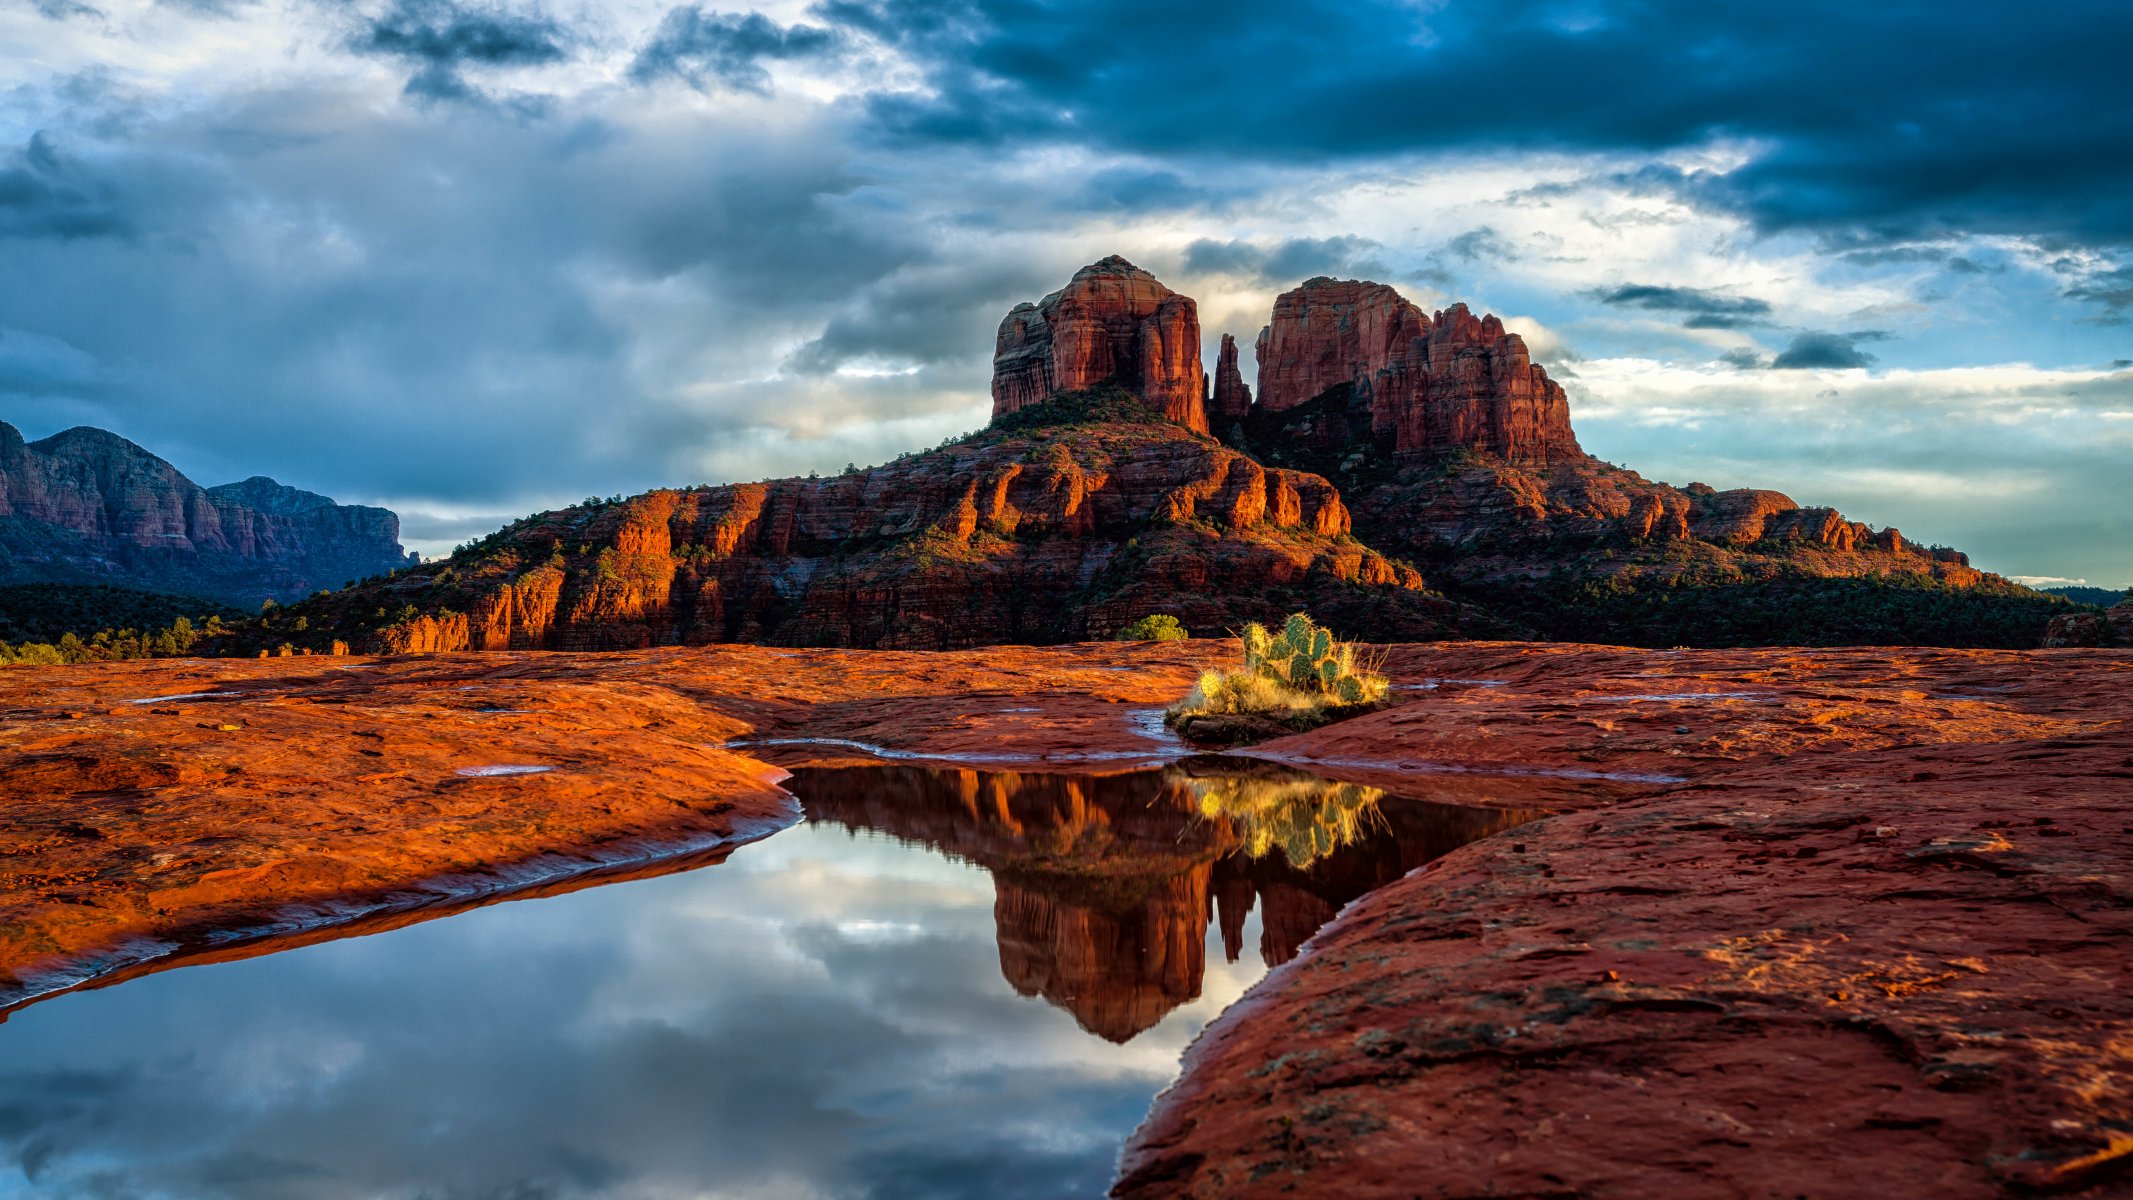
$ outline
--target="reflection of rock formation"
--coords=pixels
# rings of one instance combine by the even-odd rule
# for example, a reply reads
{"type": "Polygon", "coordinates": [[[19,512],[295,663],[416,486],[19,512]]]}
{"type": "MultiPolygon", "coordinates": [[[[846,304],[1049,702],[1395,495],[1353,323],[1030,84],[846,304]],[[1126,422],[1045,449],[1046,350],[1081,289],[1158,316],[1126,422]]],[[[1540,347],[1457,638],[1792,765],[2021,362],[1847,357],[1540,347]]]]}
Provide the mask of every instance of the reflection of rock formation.
{"type": "Polygon", "coordinates": [[[1347,902],[1464,843],[1537,815],[1394,799],[1378,803],[1370,788],[1371,821],[1356,821],[1357,789],[1277,767],[1202,762],[1098,777],[895,766],[800,770],[788,785],[814,820],[873,830],[927,845],[994,873],[1001,972],[1019,994],[1044,997],[1098,1036],[1124,1043],[1200,993],[1209,924],[1219,919],[1224,954],[1235,962],[1242,952],[1248,916],[1256,905],[1261,917],[1260,955],[1270,966],[1284,962],[1347,902]],[[1314,825],[1293,812],[1312,793],[1325,799],[1321,827],[1346,827],[1354,834],[1298,870],[1278,850],[1257,859],[1245,851],[1249,828],[1224,816],[1202,816],[1205,797],[1218,794],[1229,809],[1280,810],[1293,825],[1314,825]]]}
{"type": "Polygon", "coordinates": [[[1105,895],[1063,896],[1042,889],[1057,879],[1026,886],[1004,871],[996,876],[996,914],[1002,975],[1023,996],[1039,996],[1072,1013],[1089,1032],[1121,1044],[1156,1024],[1167,1012],[1199,996],[1205,961],[1205,916],[1211,865],[1205,863],[1153,881],[1121,907],[1114,907],[1105,895]]]}

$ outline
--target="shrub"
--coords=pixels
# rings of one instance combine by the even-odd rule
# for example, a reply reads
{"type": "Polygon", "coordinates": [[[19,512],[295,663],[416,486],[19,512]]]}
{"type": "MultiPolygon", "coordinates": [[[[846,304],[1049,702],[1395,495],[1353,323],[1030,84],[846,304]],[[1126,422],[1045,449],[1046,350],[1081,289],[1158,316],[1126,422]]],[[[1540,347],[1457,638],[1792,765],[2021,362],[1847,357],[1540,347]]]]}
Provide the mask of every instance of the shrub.
{"type": "Polygon", "coordinates": [[[1333,717],[1339,709],[1376,704],[1384,698],[1389,687],[1385,678],[1360,666],[1353,645],[1342,642],[1301,612],[1290,616],[1277,634],[1254,622],[1243,631],[1244,663],[1242,671],[1205,671],[1193,692],[1170,709],[1166,717],[1174,724],[1189,717],[1209,715],[1270,715],[1293,724],[1314,724],[1333,717]]]}
{"type": "Polygon", "coordinates": [[[1166,614],[1152,614],[1139,619],[1118,632],[1117,641],[1153,641],[1186,640],[1191,636],[1176,617],[1166,614]]]}

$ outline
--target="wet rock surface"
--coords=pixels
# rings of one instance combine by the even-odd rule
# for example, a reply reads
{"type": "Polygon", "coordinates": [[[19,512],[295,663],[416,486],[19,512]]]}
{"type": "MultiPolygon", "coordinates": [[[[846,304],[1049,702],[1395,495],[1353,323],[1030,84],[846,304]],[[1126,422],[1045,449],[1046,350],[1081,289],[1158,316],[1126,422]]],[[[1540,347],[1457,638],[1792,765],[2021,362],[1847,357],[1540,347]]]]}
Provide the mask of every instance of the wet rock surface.
{"type": "MultiPolygon", "coordinates": [[[[1485,812],[1547,808],[1562,814],[1473,843],[1353,904],[1205,1037],[1129,1151],[1121,1195],[1826,1194],[2108,1189],[2117,1182],[2129,1112],[2126,865],[2133,826],[2133,740],[2123,702],[2133,662],[2126,651],[1644,651],[1504,642],[1380,647],[1398,703],[1384,711],[1252,747],[1241,756],[1485,812]]],[[[211,949],[215,931],[287,920],[292,910],[343,919],[539,862],[595,864],[599,847],[677,845],[792,816],[773,769],[897,760],[1100,773],[1185,758],[1153,717],[1205,668],[1235,659],[1235,642],[1193,641],[915,653],[713,646],[587,656],[530,653],[138,664],[0,672],[0,964],[12,986],[111,969],[142,944],[211,949]],[[519,776],[461,776],[466,766],[551,766],[519,776]]],[[[1121,980],[1077,973],[1072,948],[1125,920],[1225,904],[1221,870],[1174,903],[1149,891],[1145,912],[1073,890],[1008,849],[998,863],[1029,886],[1004,892],[1016,979],[1072,999],[1091,1028],[1129,1030],[1170,993],[1160,962],[1121,980]]],[[[1279,957],[1337,902],[1252,883],[1279,957]]],[[[958,854],[991,855],[980,828],[943,809],[923,836],[958,854]]],[[[1055,822],[1072,806],[1049,795],[1025,798],[1055,822]]]]}
{"type": "Polygon", "coordinates": [[[1688,780],[1600,810],[1565,815],[1478,843],[1361,900],[1202,1036],[1184,1074],[1130,1144],[1117,1196],[1774,1195],[2120,1193],[2132,1105],[2128,860],[2133,853],[2133,738],[2120,697],[2133,676],[2133,656],[1827,653],[1637,655],[1595,687],[1570,684],[1605,660],[1584,650],[1474,664],[1508,683],[1471,700],[1510,724],[1472,719],[1400,730],[1401,709],[1331,730],[1298,755],[1354,760],[1395,742],[1418,754],[1584,761],[1616,771],[1673,765],[1688,780]]]}

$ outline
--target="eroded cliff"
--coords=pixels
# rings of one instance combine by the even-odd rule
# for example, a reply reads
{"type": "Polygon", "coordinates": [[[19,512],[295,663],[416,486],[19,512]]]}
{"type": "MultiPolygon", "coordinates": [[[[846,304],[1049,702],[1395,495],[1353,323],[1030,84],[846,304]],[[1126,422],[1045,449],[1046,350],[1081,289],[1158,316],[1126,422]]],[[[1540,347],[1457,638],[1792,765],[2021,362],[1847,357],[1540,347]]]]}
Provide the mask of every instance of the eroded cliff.
{"type": "Polygon", "coordinates": [[[198,595],[255,608],[264,597],[286,600],[404,566],[396,514],[381,508],[346,505],[260,477],[214,488],[200,488],[169,463],[121,436],[81,426],[30,444],[12,427],[0,422],[0,568],[0,583],[94,582],[198,595]]]}

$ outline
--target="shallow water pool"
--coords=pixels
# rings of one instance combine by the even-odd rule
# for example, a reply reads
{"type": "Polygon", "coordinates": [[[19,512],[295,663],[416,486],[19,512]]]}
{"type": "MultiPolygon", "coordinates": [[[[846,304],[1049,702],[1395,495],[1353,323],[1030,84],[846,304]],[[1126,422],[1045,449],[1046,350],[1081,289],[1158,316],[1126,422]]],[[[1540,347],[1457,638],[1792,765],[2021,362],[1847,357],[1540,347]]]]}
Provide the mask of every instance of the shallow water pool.
{"type": "Polygon", "coordinates": [[[0,1023],[0,1195],[156,1197],[1059,1197],[1101,1194],[1122,1141],[1170,1079],[1191,1036],[1349,900],[1459,845],[1537,814],[1448,807],[1277,769],[1188,763],[1103,777],[891,766],[800,772],[789,783],[807,819],[710,866],[483,908],[386,932],[162,972],[33,1004],[0,1023]]]}

